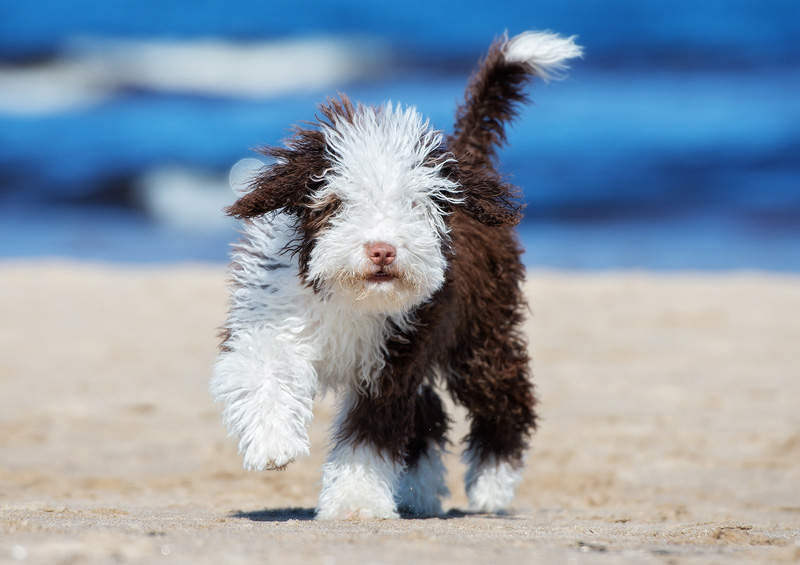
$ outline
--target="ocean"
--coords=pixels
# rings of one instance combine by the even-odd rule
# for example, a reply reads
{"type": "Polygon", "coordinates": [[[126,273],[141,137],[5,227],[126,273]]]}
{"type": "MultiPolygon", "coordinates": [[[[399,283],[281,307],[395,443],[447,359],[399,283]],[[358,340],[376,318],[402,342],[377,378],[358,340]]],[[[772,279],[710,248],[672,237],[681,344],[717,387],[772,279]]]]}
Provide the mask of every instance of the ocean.
{"type": "Polygon", "coordinates": [[[294,124],[313,119],[316,105],[339,91],[370,105],[390,100],[417,106],[438,129],[449,130],[471,69],[498,33],[546,28],[578,36],[587,53],[564,81],[531,85],[532,104],[519,113],[500,157],[500,170],[521,189],[527,212],[519,230],[528,266],[579,269],[735,269],[800,270],[800,23],[795,2],[714,1],[701,3],[618,0],[565,3],[509,2],[502,10],[474,0],[453,5],[358,3],[318,4],[241,2],[216,6],[187,4],[167,9],[161,2],[119,3],[4,3],[0,9],[0,258],[63,257],[120,262],[225,261],[237,227],[221,210],[235,198],[229,186],[230,169],[260,146],[279,144],[294,124]]]}

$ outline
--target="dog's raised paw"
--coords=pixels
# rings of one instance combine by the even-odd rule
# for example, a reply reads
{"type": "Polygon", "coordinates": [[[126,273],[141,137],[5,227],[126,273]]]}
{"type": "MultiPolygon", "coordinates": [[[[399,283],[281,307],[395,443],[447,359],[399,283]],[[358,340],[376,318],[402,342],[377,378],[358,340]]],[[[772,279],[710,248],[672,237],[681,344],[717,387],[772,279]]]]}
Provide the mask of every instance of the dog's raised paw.
{"type": "Polygon", "coordinates": [[[260,441],[253,441],[239,446],[243,456],[244,469],[257,471],[270,470],[282,471],[299,457],[309,455],[308,437],[296,437],[293,442],[283,441],[279,442],[269,441],[263,437],[260,441]]]}
{"type": "Polygon", "coordinates": [[[294,462],[294,457],[288,461],[282,464],[279,464],[273,461],[267,462],[264,468],[269,471],[283,471],[287,469],[288,465],[294,462]]]}

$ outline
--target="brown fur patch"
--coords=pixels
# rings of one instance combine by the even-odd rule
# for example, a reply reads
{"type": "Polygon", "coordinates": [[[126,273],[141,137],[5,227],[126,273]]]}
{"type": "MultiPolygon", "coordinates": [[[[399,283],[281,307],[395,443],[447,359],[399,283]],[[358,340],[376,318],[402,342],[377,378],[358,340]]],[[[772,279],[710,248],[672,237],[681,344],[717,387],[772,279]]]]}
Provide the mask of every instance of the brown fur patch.
{"type": "Polygon", "coordinates": [[[448,165],[447,170],[448,174],[462,185],[465,201],[462,206],[464,211],[483,224],[490,226],[514,226],[521,220],[523,205],[517,201],[518,192],[514,187],[502,181],[500,177],[493,169],[458,162],[448,165]]]}
{"type": "Polygon", "coordinates": [[[458,109],[453,133],[450,139],[450,147],[457,155],[461,163],[492,168],[497,148],[506,142],[505,124],[516,116],[516,105],[528,101],[523,88],[531,78],[528,67],[521,63],[505,63],[503,49],[505,38],[493,42],[487,55],[471,78],[465,96],[465,101],[458,109]]]}
{"type": "Polygon", "coordinates": [[[414,411],[414,433],[407,446],[405,463],[408,468],[413,467],[419,460],[422,455],[428,450],[430,441],[436,443],[443,447],[446,440],[446,435],[451,421],[445,412],[442,402],[437,393],[429,386],[423,386],[417,396],[414,411]]]}
{"type": "MultiPolygon", "coordinates": [[[[299,273],[305,284],[311,284],[307,278],[310,259],[319,234],[328,224],[341,205],[341,201],[334,197],[329,197],[326,201],[317,203],[313,206],[306,206],[300,214],[298,237],[289,247],[292,253],[297,253],[300,269],[299,273]]],[[[314,286],[315,292],[319,290],[318,286],[314,286]]]]}
{"type": "Polygon", "coordinates": [[[232,350],[228,345],[228,341],[231,339],[232,335],[231,329],[227,327],[223,327],[218,330],[217,336],[220,341],[218,349],[223,352],[229,352],[232,350]]]}

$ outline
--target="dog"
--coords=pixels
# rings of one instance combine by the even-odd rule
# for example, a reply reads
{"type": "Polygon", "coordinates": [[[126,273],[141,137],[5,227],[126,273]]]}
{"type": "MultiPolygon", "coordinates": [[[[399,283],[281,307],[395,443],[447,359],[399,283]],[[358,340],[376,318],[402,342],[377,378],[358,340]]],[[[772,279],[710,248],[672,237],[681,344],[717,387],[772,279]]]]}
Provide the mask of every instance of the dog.
{"type": "Polygon", "coordinates": [[[526,99],[524,88],[531,78],[560,78],[572,58],[583,56],[575,41],[549,32],[526,32],[509,39],[505,36],[494,42],[471,79],[450,136],[434,130],[415,108],[387,103],[376,108],[352,103],[344,94],[323,104],[315,122],[296,130],[283,146],[261,150],[276,161],[256,174],[245,192],[226,212],[242,221],[243,238],[232,250],[230,308],[210,388],[213,397],[224,405],[222,417],[238,444],[246,470],[280,469],[309,452],[308,428],[315,396],[332,389],[338,405],[316,513],[317,519],[394,518],[400,515],[433,516],[442,513],[442,498],[448,495],[442,460],[449,420],[435,386],[444,387],[469,412],[470,430],[465,439],[466,489],[471,511],[491,513],[504,511],[513,500],[529,438],[537,424],[526,342],[519,329],[527,306],[520,287],[525,274],[514,229],[522,215],[515,188],[505,182],[495,168],[497,150],[505,141],[505,127],[526,99]]]}

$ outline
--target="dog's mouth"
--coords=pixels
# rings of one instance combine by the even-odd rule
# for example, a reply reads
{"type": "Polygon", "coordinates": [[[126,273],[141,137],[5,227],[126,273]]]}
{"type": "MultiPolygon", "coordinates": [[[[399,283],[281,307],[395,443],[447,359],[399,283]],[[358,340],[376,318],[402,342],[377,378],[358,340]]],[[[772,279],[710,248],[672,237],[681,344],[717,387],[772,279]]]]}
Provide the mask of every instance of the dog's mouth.
{"type": "Polygon", "coordinates": [[[365,279],[369,282],[380,283],[390,282],[395,279],[395,275],[392,273],[382,269],[368,275],[365,279]]]}
{"type": "Polygon", "coordinates": [[[358,272],[344,271],[336,282],[338,290],[342,291],[342,298],[352,300],[352,305],[364,311],[390,313],[405,312],[413,305],[418,303],[421,298],[422,291],[414,279],[410,277],[408,272],[401,268],[374,265],[358,272]]]}

